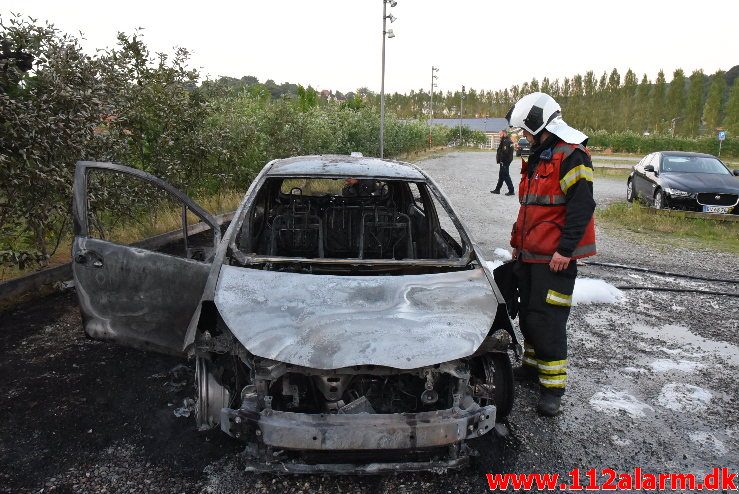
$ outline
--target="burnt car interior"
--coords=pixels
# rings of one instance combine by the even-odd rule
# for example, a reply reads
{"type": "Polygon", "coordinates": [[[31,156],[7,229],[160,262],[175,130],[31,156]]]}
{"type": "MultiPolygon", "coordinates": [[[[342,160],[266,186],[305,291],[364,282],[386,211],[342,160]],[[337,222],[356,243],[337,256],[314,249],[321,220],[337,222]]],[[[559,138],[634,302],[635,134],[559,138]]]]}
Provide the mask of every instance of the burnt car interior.
{"type": "Polygon", "coordinates": [[[261,263],[268,259],[272,263],[285,263],[279,258],[322,260],[324,266],[332,260],[349,259],[361,261],[386,260],[404,261],[417,260],[458,260],[466,254],[466,249],[457,229],[444,208],[439,205],[425,184],[396,180],[337,178],[329,179],[283,178],[268,178],[259,191],[237,237],[237,250],[247,255],[248,264],[261,263]]]}

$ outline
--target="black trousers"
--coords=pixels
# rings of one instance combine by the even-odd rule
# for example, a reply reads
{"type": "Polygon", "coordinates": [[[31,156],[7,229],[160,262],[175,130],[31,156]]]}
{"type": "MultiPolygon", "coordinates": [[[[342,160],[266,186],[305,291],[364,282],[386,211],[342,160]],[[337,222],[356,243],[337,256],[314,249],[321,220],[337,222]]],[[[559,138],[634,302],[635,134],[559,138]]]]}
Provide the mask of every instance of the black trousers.
{"type": "Polygon", "coordinates": [[[500,163],[499,175],[497,184],[495,188],[496,191],[500,191],[501,188],[504,182],[508,188],[508,192],[513,192],[514,190],[513,184],[510,175],[510,164],[500,163]]]}
{"type": "Polygon", "coordinates": [[[517,262],[515,269],[520,295],[519,322],[524,339],[524,364],[537,369],[541,392],[562,396],[565,392],[567,360],[567,338],[566,327],[570,311],[577,270],[576,260],[572,260],[567,269],[558,273],[551,271],[548,263],[531,263],[517,262]]]}

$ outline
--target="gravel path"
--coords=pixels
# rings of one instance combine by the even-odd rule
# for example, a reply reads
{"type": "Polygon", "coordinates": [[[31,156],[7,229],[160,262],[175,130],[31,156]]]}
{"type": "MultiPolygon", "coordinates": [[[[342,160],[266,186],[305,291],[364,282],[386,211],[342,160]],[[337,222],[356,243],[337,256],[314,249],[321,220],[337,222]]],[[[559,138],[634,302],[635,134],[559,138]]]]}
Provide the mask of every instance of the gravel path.
{"type": "MultiPolygon", "coordinates": [[[[278,477],[243,473],[240,444],[219,431],[196,432],[192,417],[176,417],[174,411],[193,395],[193,373],[180,361],[85,339],[72,290],[0,314],[0,492],[120,492],[307,493],[311,492],[406,493],[414,492],[453,493],[486,492],[485,472],[548,472],[564,474],[576,467],[630,471],[639,466],[650,472],[704,472],[713,467],[739,468],[739,386],[734,376],[739,370],[739,310],[735,298],[649,291],[628,291],[617,305],[586,305],[574,307],[570,324],[570,383],[564,404],[565,414],[553,419],[539,418],[533,410],[537,390],[519,385],[506,441],[485,436],[475,445],[481,454],[470,469],[446,474],[407,474],[366,477],[278,477]]],[[[491,153],[458,153],[419,163],[442,187],[478,242],[493,260],[495,248],[505,247],[517,206],[515,198],[490,194],[496,174],[491,153]]],[[[624,232],[598,229],[599,260],[679,272],[739,279],[736,256],[666,244],[624,232]]],[[[620,270],[582,266],[581,277],[603,278],[614,284],[691,287],[737,292],[736,283],[705,283],[620,270]]],[[[596,194],[599,205],[623,199],[623,179],[596,179],[596,194]]]]}

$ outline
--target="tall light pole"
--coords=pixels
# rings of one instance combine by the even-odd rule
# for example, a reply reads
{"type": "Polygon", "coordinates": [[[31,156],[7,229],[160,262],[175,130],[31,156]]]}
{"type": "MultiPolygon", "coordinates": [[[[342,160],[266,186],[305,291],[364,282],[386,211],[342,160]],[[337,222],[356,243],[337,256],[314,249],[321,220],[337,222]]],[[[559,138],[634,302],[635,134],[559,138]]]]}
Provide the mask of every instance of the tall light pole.
{"type": "Polygon", "coordinates": [[[394,0],[383,0],[383,13],[382,46],[382,68],[381,91],[381,104],[380,127],[380,158],[384,158],[384,109],[385,105],[384,100],[385,59],[385,44],[386,38],[392,38],[395,36],[392,29],[386,29],[387,20],[390,19],[391,24],[397,19],[391,14],[387,15],[387,4],[390,4],[390,7],[395,7],[398,3],[394,0]]]}
{"type": "Polygon", "coordinates": [[[460,100],[459,133],[460,140],[459,145],[461,146],[462,144],[462,126],[463,104],[463,99],[465,90],[465,86],[463,84],[462,86],[462,90],[460,94],[460,100]]]}
{"type": "Polygon", "coordinates": [[[432,66],[431,73],[431,82],[430,103],[430,107],[429,130],[429,146],[432,147],[432,141],[431,120],[433,120],[433,97],[435,86],[435,80],[439,78],[435,73],[439,71],[438,67],[432,66]]]}

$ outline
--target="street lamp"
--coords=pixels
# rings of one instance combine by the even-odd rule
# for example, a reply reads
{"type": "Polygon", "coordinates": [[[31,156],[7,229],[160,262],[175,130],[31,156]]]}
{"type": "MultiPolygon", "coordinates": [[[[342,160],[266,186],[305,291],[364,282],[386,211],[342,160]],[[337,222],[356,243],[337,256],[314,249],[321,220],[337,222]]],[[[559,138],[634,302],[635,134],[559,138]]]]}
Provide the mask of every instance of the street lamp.
{"type": "Polygon", "coordinates": [[[465,87],[466,86],[462,85],[462,90],[460,94],[460,103],[459,124],[459,134],[460,140],[459,144],[461,147],[462,143],[462,126],[463,104],[463,100],[465,91],[465,87]]]}
{"type": "Polygon", "coordinates": [[[435,81],[439,77],[435,74],[439,71],[438,67],[432,66],[431,73],[431,82],[430,103],[430,107],[429,130],[429,146],[432,147],[432,137],[431,124],[431,120],[433,120],[433,98],[434,90],[436,85],[435,81]]]}
{"type": "Polygon", "coordinates": [[[395,36],[392,30],[386,27],[388,18],[392,24],[397,18],[391,14],[387,15],[387,4],[394,8],[398,3],[394,0],[383,0],[383,18],[382,41],[382,68],[381,91],[381,104],[380,127],[380,158],[384,158],[384,109],[385,105],[384,90],[385,68],[385,44],[386,38],[394,38],[395,36]]]}

